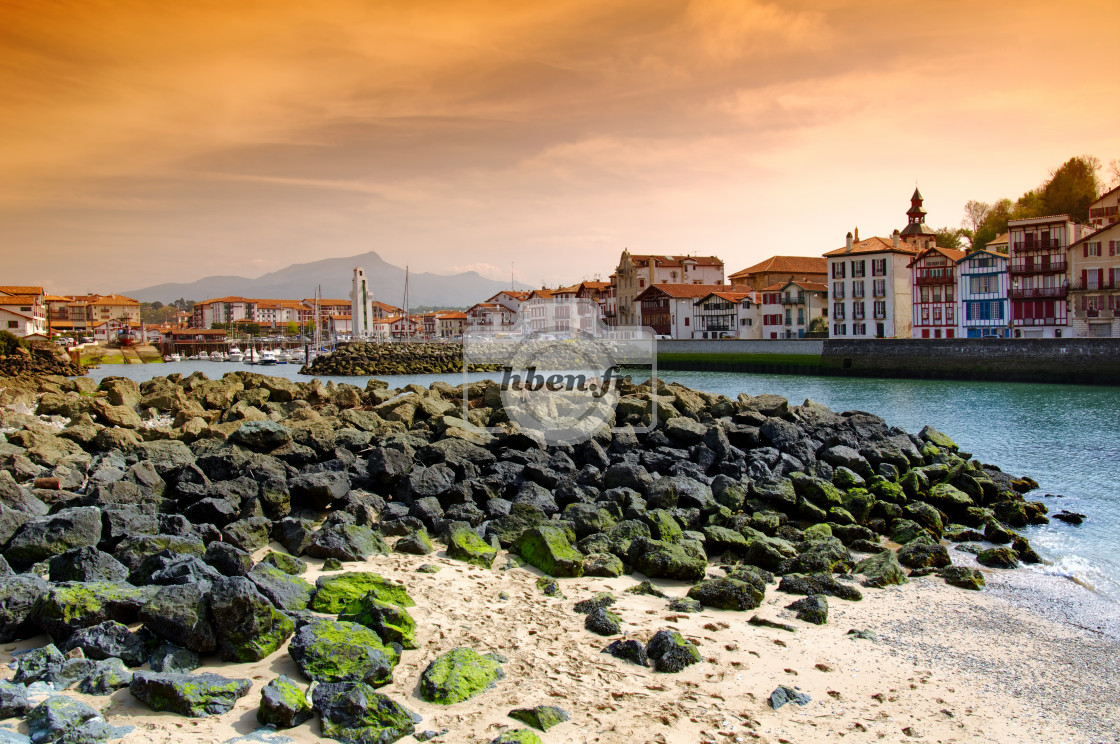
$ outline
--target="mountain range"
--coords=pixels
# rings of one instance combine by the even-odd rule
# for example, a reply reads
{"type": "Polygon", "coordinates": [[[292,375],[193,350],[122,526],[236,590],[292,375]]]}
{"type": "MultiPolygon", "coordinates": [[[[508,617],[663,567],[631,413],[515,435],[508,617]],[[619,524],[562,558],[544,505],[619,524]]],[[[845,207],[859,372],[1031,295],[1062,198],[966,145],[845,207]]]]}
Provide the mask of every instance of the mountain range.
{"type": "MultiPolygon", "coordinates": [[[[333,299],[349,298],[352,285],[353,269],[359,267],[364,269],[375,300],[398,306],[404,305],[405,269],[390,264],[373,251],[355,256],[325,259],[308,263],[294,264],[256,278],[233,276],[210,276],[188,283],[166,283],[119,293],[142,302],[160,301],[166,303],[182,298],[195,301],[228,296],[279,299],[299,299],[313,297],[317,286],[321,287],[321,297],[333,299]]],[[[487,278],[473,271],[449,275],[410,272],[408,276],[410,306],[468,307],[510,287],[511,283],[487,278]]],[[[516,283],[515,289],[532,289],[526,285],[516,283]]]]}

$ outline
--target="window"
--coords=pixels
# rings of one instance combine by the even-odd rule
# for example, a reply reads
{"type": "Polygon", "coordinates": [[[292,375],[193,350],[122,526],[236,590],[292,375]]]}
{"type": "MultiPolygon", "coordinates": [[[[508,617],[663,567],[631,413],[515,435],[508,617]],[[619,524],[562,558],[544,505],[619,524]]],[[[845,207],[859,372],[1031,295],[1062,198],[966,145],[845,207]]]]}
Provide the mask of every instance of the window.
{"type": "Polygon", "coordinates": [[[856,261],[854,260],[851,262],[852,266],[852,277],[863,277],[865,274],[865,261],[856,261]]]}
{"type": "Polygon", "coordinates": [[[1003,311],[1003,303],[997,301],[989,303],[989,317],[992,319],[997,319],[1001,320],[1004,318],[1003,311]]]}
{"type": "Polygon", "coordinates": [[[945,286],[945,302],[954,302],[954,285],[950,284],[945,286]]]}
{"type": "Polygon", "coordinates": [[[644,279],[640,279],[639,278],[638,283],[639,288],[644,288],[645,284],[645,280],[644,279]]]}
{"type": "Polygon", "coordinates": [[[945,315],[945,320],[947,324],[951,324],[955,322],[954,319],[954,306],[950,306],[946,308],[945,315]]]}
{"type": "Polygon", "coordinates": [[[853,335],[866,335],[866,324],[862,323],[853,324],[853,335]]]}
{"type": "Polygon", "coordinates": [[[921,311],[921,321],[924,325],[929,323],[930,312],[928,307],[923,307],[921,311]]]}
{"type": "Polygon", "coordinates": [[[864,318],[865,312],[865,307],[864,302],[860,301],[861,302],[853,302],[853,319],[859,320],[864,318]]]}
{"type": "Polygon", "coordinates": [[[996,277],[990,276],[975,276],[970,278],[969,287],[972,294],[988,293],[997,291],[996,277]]]}
{"type": "Polygon", "coordinates": [[[885,284],[885,280],[879,279],[881,280],[873,280],[873,297],[885,297],[886,293],[885,284]]]}
{"type": "Polygon", "coordinates": [[[846,324],[833,324],[833,336],[840,336],[847,335],[846,324]]]}
{"type": "Polygon", "coordinates": [[[689,317],[685,317],[684,320],[684,324],[687,328],[690,324],[690,319],[689,317]]]}
{"type": "Polygon", "coordinates": [[[7,326],[10,329],[17,329],[18,327],[18,321],[9,320],[7,326]]]}
{"type": "Polygon", "coordinates": [[[1084,247],[1084,257],[1097,257],[1101,256],[1101,250],[1102,244],[1099,240],[1094,242],[1087,242],[1084,247]]]}
{"type": "Polygon", "coordinates": [[[864,297],[864,280],[853,281],[853,298],[860,298],[864,297]]]}
{"type": "Polygon", "coordinates": [[[843,261],[839,261],[832,264],[831,274],[834,279],[841,278],[839,279],[845,278],[846,265],[843,261]]]}
{"type": "Polygon", "coordinates": [[[872,260],[872,276],[885,276],[886,272],[886,258],[881,259],[876,259],[872,260]]]}
{"type": "Polygon", "coordinates": [[[845,295],[844,282],[833,282],[833,290],[832,294],[834,299],[844,299],[845,295]]]}
{"type": "Polygon", "coordinates": [[[886,314],[886,301],[874,301],[873,306],[874,317],[877,319],[884,319],[886,314]]]}
{"type": "Polygon", "coordinates": [[[940,302],[942,294],[940,286],[933,286],[931,294],[931,300],[934,302],[940,302]]]}
{"type": "Polygon", "coordinates": [[[935,306],[933,310],[933,318],[935,323],[939,323],[942,318],[942,312],[941,307],[935,306]]]}
{"type": "Polygon", "coordinates": [[[843,303],[838,302],[834,303],[833,316],[834,319],[845,319],[845,311],[843,303]]]}

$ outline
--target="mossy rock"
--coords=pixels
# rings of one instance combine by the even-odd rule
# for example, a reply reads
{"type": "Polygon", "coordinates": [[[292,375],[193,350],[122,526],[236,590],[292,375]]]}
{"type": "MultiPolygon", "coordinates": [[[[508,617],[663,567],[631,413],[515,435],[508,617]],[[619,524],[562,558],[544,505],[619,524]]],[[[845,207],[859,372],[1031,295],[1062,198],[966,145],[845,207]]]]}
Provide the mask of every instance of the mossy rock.
{"type": "Polygon", "coordinates": [[[805,528],[803,532],[803,539],[806,541],[812,541],[827,538],[832,536],[832,531],[830,527],[827,523],[818,523],[805,528]]]}
{"type": "Polygon", "coordinates": [[[557,581],[550,577],[538,577],[535,583],[538,590],[546,596],[563,599],[565,597],[557,581]]]}
{"type": "Polygon", "coordinates": [[[880,553],[859,562],[853,569],[853,573],[863,574],[866,578],[861,582],[863,586],[880,588],[891,585],[903,584],[908,582],[905,571],[899,562],[893,551],[885,550],[880,553]]]}
{"type": "MultiPolygon", "coordinates": [[[[682,538],[683,531],[680,525],[669,511],[662,509],[651,509],[640,516],[640,522],[644,524],[649,528],[650,536],[654,539],[669,543],[678,543],[682,538]]],[[[633,535],[630,539],[637,539],[638,535],[633,535]]]]}
{"type": "Polygon", "coordinates": [[[841,506],[843,502],[843,493],[829,481],[807,475],[803,473],[795,472],[789,476],[793,484],[795,492],[800,496],[820,508],[826,509],[832,506],[841,506]]]}
{"type": "Polygon", "coordinates": [[[955,453],[959,448],[957,444],[949,437],[931,426],[926,425],[919,433],[919,438],[931,444],[936,448],[948,450],[955,453]]]}
{"type": "Polygon", "coordinates": [[[671,673],[676,673],[691,665],[702,661],[702,657],[696,646],[685,639],[678,631],[664,629],[657,632],[646,646],[646,653],[656,672],[671,673]]]}
{"type": "Polygon", "coordinates": [[[33,621],[53,638],[59,641],[66,639],[77,629],[98,625],[108,620],[128,624],[137,621],[141,607],[155,596],[160,587],[137,587],[122,583],[100,582],[68,582],[60,584],[53,584],[42,598],[34,612],[33,621]]]}
{"type": "Polygon", "coordinates": [[[422,720],[420,716],[364,683],[320,683],[312,693],[313,708],[321,715],[321,736],[348,744],[389,744],[414,733],[416,724],[422,720]]]}
{"type": "Polygon", "coordinates": [[[719,609],[742,611],[759,607],[764,596],[753,584],[730,578],[718,578],[700,582],[690,589],[687,596],[707,606],[719,609]]]}
{"type": "Polygon", "coordinates": [[[583,563],[583,572],[585,576],[611,578],[621,577],[625,570],[624,563],[616,556],[609,553],[593,553],[586,556],[583,563]]]}
{"type": "Polygon", "coordinates": [[[869,484],[869,490],[878,501],[884,501],[892,504],[903,505],[908,501],[907,495],[901,484],[883,479],[878,479],[869,484]]]}
{"type": "Polygon", "coordinates": [[[543,525],[525,530],[512,547],[526,562],[551,576],[580,578],[583,574],[583,562],[584,556],[569,543],[565,531],[559,527],[543,525]]]}
{"type": "Polygon", "coordinates": [[[279,609],[287,611],[295,611],[307,609],[316,588],[298,575],[283,570],[270,562],[262,561],[252,568],[247,577],[270,602],[279,609]]]}
{"type": "Polygon", "coordinates": [[[979,591],[987,584],[982,572],[974,568],[961,566],[949,566],[938,570],[938,575],[949,585],[970,590],[979,591]]]}
{"type": "Polygon", "coordinates": [[[785,608],[795,611],[797,619],[814,624],[823,625],[827,623],[828,613],[828,604],[826,596],[821,595],[811,595],[795,601],[785,608]]]}
{"type": "Polygon", "coordinates": [[[618,635],[621,631],[620,625],[621,619],[618,615],[603,607],[596,607],[591,610],[585,619],[585,629],[598,635],[607,636],[618,635]]]}
{"type": "Polygon", "coordinates": [[[348,572],[337,576],[321,576],[316,583],[316,591],[309,608],[320,613],[337,614],[347,610],[349,604],[371,593],[375,594],[378,599],[405,607],[416,606],[403,585],[391,581],[373,572],[348,572]]]}
{"type": "Polygon", "coordinates": [[[1019,564],[1018,556],[1012,548],[1004,547],[994,547],[982,551],[978,554],[977,559],[980,564],[990,568],[1007,569],[1017,568],[1019,564]]]}
{"type": "Polygon", "coordinates": [[[428,555],[434,552],[435,549],[431,541],[426,529],[422,528],[412,534],[403,537],[398,540],[394,546],[394,551],[400,553],[415,555],[428,555]]]}
{"type": "Polygon", "coordinates": [[[927,544],[922,541],[914,540],[898,550],[898,560],[902,564],[915,569],[932,568],[940,568],[950,565],[951,561],[947,549],[939,544],[927,544]]]}
{"type": "Polygon", "coordinates": [[[392,670],[399,660],[398,651],[383,643],[379,635],[372,630],[356,623],[325,620],[319,620],[301,627],[289,647],[290,656],[305,677],[316,682],[363,682],[375,687],[392,683],[392,670]]]}
{"type": "Polygon", "coordinates": [[[461,528],[452,531],[447,544],[447,553],[448,557],[487,569],[492,567],[498,551],[470,529],[461,528]]]}
{"type": "Polygon", "coordinates": [[[916,539],[924,535],[929,536],[928,531],[918,523],[908,519],[896,519],[891,525],[889,538],[895,542],[903,545],[916,539]]]}
{"type": "Polygon", "coordinates": [[[307,570],[307,564],[303,560],[288,554],[271,551],[262,559],[261,563],[271,565],[287,574],[294,576],[300,576],[307,570]]]}
{"type": "Polygon", "coordinates": [[[569,714],[560,707],[546,705],[541,705],[531,708],[521,708],[510,711],[509,716],[525,724],[541,731],[547,731],[551,728],[570,719],[569,714]]]}
{"type": "Polygon", "coordinates": [[[914,501],[903,507],[903,514],[910,520],[918,524],[934,536],[939,537],[943,534],[944,527],[940,511],[932,505],[922,501],[914,501]]]}
{"type": "Polygon", "coordinates": [[[280,675],[261,690],[261,701],[257,714],[257,721],[263,725],[281,729],[294,727],[311,718],[313,713],[304,690],[292,680],[284,675],[280,675]]]}
{"type": "Polygon", "coordinates": [[[421,698],[427,702],[443,705],[449,705],[467,700],[483,692],[505,676],[499,661],[491,655],[481,655],[467,647],[458,647],[434,659],[421,675],[419,690],[421,698]]]}
{"type": "Polygon", "coordinates": [[[209,611],[217,640],[217,647],[222,659],[227,661],[246,662],[257,661],[270,655],[280,648],[296,629],[293,621],[275,608],[265,596],[260,593],[248,579],[241,577],[224,577],[215,582],[209,598],[209,611]]]}
{"type": "Polygon", "coordinates": [[[542,740],[532,731],[528,729],[516,729],[505,732],[489,742],[489,744],[542,744],[542,740]]]}
{"type": "Polygon", "coordinates": [[[398,605],[378,599],[376,595],[371,593],[350,604],[346,613],[340,615],[338,620],[357,623],[375,631],[385,644],[396,643],[405,649],[414,649],[418,648],[415,636],[416,626],[414,619],[406,610],[398,605]]]}
{"type": "Polygon", "coordinates": [[[698,549],[691,544],[688,545],[641,538],[637,538],[631,543],[627,558],[635,570],[651,578],[667,578],[692,582],[703,580],[707,569],[707,558],[702,549],[698,549]]]}
{"type": "Polygon", "coordinates": [[[592,598],[580,601],[574,605],[573,610],[578,613],[585,614],[590,612],[597,608],[603,607],[604,608],[611,606],[616,603],[616,598],[610,592],[599,592],[592,598]]]}
{"type": "Polygon", "coordinates": [[[129,688],[132,695],[156,711],[167,711],[190,717],[199,717],[228,713],[239,698],[247,694],[251,687],[251,681],[243,679],[233,679],[209,673],[197,675],[161,673],[139,671],[134,673],[129,688]]]}

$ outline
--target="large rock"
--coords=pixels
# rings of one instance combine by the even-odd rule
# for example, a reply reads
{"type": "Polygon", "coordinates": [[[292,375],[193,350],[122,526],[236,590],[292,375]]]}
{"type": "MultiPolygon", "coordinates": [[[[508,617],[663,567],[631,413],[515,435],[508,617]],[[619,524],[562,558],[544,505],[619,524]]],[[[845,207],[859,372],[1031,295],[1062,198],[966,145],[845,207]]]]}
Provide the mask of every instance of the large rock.
{"type": "Polygon", "coordinates": [[[320,576],[316,583],[316,591],[311,603],[311,609],[316,612],[335,614],[346,612],[351,605],[371,593],[379,600],[392,603],[402,607],[416,606],[404,586],[371,572],[348,572],[334,576],[320,576]]]}
{"type": "Polygon", "coordinates": [[[498,659],[491,655],[481,655],[469,648],[458,647],[434,659],[423,672],[420,679],[419,692],[422,699],[428,702],[443,705],[449,705],[469,699],[483,692],[505,676],[498,659]]]}
{"type": "Polygon", "coordinates": [[[311,584],[300,577],[284,571],[274,565],[262,561],[252,568],[247,577],[266,598],[278,609],[288,611],[305,610],[308,606],[315,589],[311,584]]]}
{"type": "Polygon", "coordinates": [[[102,523],[100,510],[95,507],[74,507],[41,517],[34,517],[23,524],[12,537],[4,551],[5,558],[15,569],[24,570],[38,562],[64,553],[72,548],[97,545],[101,537],[102,523]]]}
{"type": "Polygon", "coordinates": [[[48,742],[58,742],[62,744],[91,744],[108,741],[112,730],[98,711],[84,702],[66,696],[56,695],[48,698],[30,710],[26,719],[30,741],[36,744],[44,744],[48,742]]]}
{"type": "Polygon", "coordinates": [[[797,619],[814,624],[822,625],[827,623],[828,613],[828,605],[827,598],[822,595],[810,595],[787,605],[786,609],[795,610],[797,619]]]}
{"type": "Polygon", "coordinates": [[[305,503],[320,509],[327,508],[343,499],[351,487],[350,481],[345,473],[334,471],[321,471],[297,476],[289,481],[289,491],[292,499],[298,502],[305,503]]]}
{"type": "Polygon", "coordinates": [[[209,611],[216,638],[217,648],[223,660],[239,662],[247,662],[261,660],[275,651],[293,634],[294,624],[288,617],[281,613],[259,592],[251,581],[242,577],[224,577],[215,581],[209,597],[209,611]]]}
{"type": "Polygon", "coordinates": [[[764,596],[756,587],[746,582],[730,578],[719,578],[700,582],[690,589],[687,596],[698,601],[703,605],[720,609],[742,611],[759,607],[764,596]]]}
{"type": "Polygon", "coordinates": [[[86,583],[67,583],[52,585],[39,602],[34,617],[36,624],[53,638],[60,641],[68,638],[74,631],[112,620],[125,624],[133,623],[138,619],[142,607],[157,593],[153,587],[135,587],[121,583],[90,582],[86,583]]]}
{"type": "Polygon", "coordinates": [[[950,565],[951,561],[947,548],[939,544],[929,544],[922,541],[913,541],[898,549],[898,558],[899,562],[912,568],[940,568],[950,565]]]}
{"type": "Polygon", "coordinates": [[[553,526],[542,525],[525,531],[512,547],[526,562],[551,576],[560,577],[579,577],[583,575],[583,555],[570,544],[563,529],[553,526]]]}
{"type": "Polygon", "coordinates": [[[122,582],[128,579],[129,573],[128,569],[110,554],[102,552],[91,545],[71,549],[50,559],[49,564],[49,577],[52,582],[64,582],[68,581],[83,582],[97,581],[106,582],[122,582]]]}
{"type": "Polygon", "coordinates": [[[135,673],[129,687],[130,693],[156,711],[168,711],[191,717],[222,714],[230,711],[236,703],[237,699],[247,694],[251,687],[251,681],[244,679],[233,679],[210,673],[197,675],[162,673],[140,671],[135,673]]]}
{"type": "Polygon", "coordinates": [[[248,421],[242,425],[229,436],[229,441],[236,443],[256,452],[268,452],[292,441],[292,432],[287,428],[272,421],[248,421]]]}
{"type": "Polygon", "coordinates": [[[652,664],[655,671],[669,673],[679,672],[688,666],[702,661],[702,657],[696,646],[685,639],[678,631],[664,629],[657,632],[651,639],[647,645],[645,651],[652,664]]]}
{"type": "Polygon", "coordinates": [[[160,588],[155,595],[140,611],[140,618],[148,629],[163,638],[196,653],[209,653],[217,650],[217,639],[209,611],[209,584],[200,583],[194,584],[169,586],[160,588]]]}
{"type": "Polygon", "coordinates": [[[339,616],[340,621],[355,622],[376,632],[385,644],[396,643],[405,649],[414,649],[418,648],[415,636],[416,626],[414,619],[403,607],[377,598],[376,594],[369,593],[349,605],[346,612],[339,616]]]}
{"type": "Polygon", "coordinates": [[[49,591],[49,585],[38,576],[31,574],[0,577],[0,643],[29,638],[37,634],[40,630],[34,621],[35,611],[40,599],[49,591]]]}
{"type": "Polygon", "coordinates": [[[392,683],[393,668],[399,660],[399,653],[391,647],[383,644],[381,638],[372,630],[356,623],[326,620],[317,620],[303,626],[295,636],[289,647],[290,656],[305,677],[316,682],[362,682],[375,687],[392,683]]]}
{"type": "Polygon", "coordinates": [[[497,550],[470,529],[460,527],[452,530],[447,542],[447,553],[448,557],[466,562],[487,569],[491,568],[497,555],[497,550]]]}
{"type": "Polygon", "coordinates": [[[959,566],[949,566],[939,569],[938,574],[947,584],[961,588],[978,591],[985,587],[986,581],[982,572],[974,568],[959,566]]]}
{"type": "Polygon", "coordinates": [[[143,640],[136,634],[131,632],[126,625],[111,620],[100,624],[78,630],[59,646],[65,652],[79,647],[87,659],[99,660],[118,658],[129,666],[139,666],[146,662],[148,658],[143,640]]]}
{"type": "Polygon", "coordinates": [[[508,715],[512,718],[541,731],[546,731],[555,726],[570,719],[570,715],[563,709],[555,706],[539,705],[532,708],[521,708],[510,711],[508,715]]]}
{"type": "Polygon", "coordinates": [[[322,736],[347,744],[389,744],[414,733],[416,724],[423,720],[410,710],[363,683],[342,682],[318,684],[311,695],[314,708],[321,715],[322,736]]]}
{"type": "Polygon", "coordinates": [[[0,720],[16,717],[23,718],[29,706],[26,687],[21,684],[17,684],[4,680],[0,680],[0,720]]]}
{"type": "Polygon", "coordinates": [[[1013,549],[1006,547],[994,547],[982,551],[978,554],[977,559],[980,564],[990,568],[1005,569],[1017,568],[1019,564],[1018,556],[1013,549]]]}
{"type": "Polygon", "coordinates": [[[258,722],[266,726],[272,726],[279,729],[292,728],[311,718],[312,710],[305,692],[295,682],[284,675],[280,675],[261,690],[261,701],[257,715],[258,722]]]}
{"type": "Polygon", "coordinates": [[[650,578],[669,578],[683,581],[694,582],[704,578],[707,568],[707,559],[703,552],[692,545],[668,543],[639,537],[632,541],[628,553],[628,559],[634,569],[650,578]]]}
{"type": "Polygon", "coordinates": [[[862,594],[856,587],[840,582],[832,574],[820,573],[816,574],[806,575],[793,574],[782,577],[777,590],[793,594],[801,594],[810,596],[823,594],[851,601],[858,601],[862,599],[862,594]]]}
{"type": "Polygon", "coordinates": [[[906,572],[899,563],[893,551],[887,550],[859,562],[853,569],[853,573],[863,574],[866,578],[861,582],[863,586],[881,588],[886,586],[907,583],[906,572]]]}
{"type": "Polygon", "coordinates": [[[391,550],[380,535],[367,526],[342,522],[329,522],[312,535],[305,551],[307,555],[322,559],[332,558],[342,561],[366,561],[373,555],[387,555],[391,550]]]}

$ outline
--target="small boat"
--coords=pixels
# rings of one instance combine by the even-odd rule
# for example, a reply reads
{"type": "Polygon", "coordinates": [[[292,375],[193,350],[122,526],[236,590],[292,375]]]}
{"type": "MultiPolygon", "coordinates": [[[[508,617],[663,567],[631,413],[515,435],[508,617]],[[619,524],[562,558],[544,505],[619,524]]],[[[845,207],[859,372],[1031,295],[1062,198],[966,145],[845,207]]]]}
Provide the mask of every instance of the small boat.
{"type": "Polygon", "coordinates": [[[224,355],[219,351],[215,351],[210,354],[209,359],[212,362],[220,362],[224,361],[224,355]]]}
{"type": "Polygon", "coordinates": [[[259,359],[259,365],[274,365],[278,363],[278,353],[274,350],[264,349],[260,352],[259,359]]]}
{"type": "Polygon", "coordinates": [[[165,362],[171,362],[171,356],[169,355],[164,355],[163,360],[165,362]]]}
{"type": "Polygon", "coordinates": [[[227,354],[225,361],[230,362],[242,362],[244,358],[242,351],[236,346],[232,346],[227,354]]]}
{"type": "Polygon", "coordinates": [[[175,362],[180,362],[182,359],[181,355],[177,353],[172,353],[166,361],[175,362]]]}

